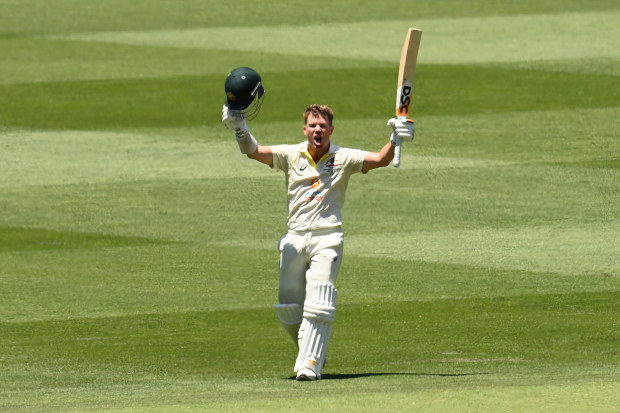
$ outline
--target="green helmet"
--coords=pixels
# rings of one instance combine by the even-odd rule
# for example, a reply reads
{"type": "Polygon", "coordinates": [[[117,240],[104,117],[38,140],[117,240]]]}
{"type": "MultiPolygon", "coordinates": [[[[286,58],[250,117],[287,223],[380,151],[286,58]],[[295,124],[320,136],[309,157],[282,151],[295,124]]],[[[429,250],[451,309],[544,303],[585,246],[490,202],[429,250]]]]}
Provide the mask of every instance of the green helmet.
{"type": "Polygon", "coordinates": [[[265,91],[262,85],[262,80],[259,74],[254,70],[248,67],[239,67],[230,72],[227,77],[225,84],[226,98],[226,106],[233,110],[243,111],[247,118],[255,117],[260,109],[265,91]]]}

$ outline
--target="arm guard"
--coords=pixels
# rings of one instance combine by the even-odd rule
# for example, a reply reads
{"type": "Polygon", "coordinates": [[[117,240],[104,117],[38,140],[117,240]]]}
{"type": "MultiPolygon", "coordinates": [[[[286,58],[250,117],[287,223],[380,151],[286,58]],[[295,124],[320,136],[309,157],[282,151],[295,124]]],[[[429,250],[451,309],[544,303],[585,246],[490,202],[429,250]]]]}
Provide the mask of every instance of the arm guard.
{"type": "Polygon", "coordinates": [[[258,144],[256,140],[249,131],[250,130],[244,129],[246,130],[239,130],[235,132],[236,139],[240,149],[241,153],[248,155],[254,153],[258,149],[258,144]]]}

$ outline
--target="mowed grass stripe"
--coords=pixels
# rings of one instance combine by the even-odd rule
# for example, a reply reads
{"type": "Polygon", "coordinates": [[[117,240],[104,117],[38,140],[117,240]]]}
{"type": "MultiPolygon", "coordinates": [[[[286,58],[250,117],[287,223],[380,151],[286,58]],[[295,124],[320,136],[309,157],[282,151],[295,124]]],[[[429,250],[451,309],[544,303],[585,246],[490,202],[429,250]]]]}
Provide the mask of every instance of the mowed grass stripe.
{"type": "MultiPolygon", "coordinates": [[[[29,229],[31,237],[14,246],[12,250],[0,251],[0,257],[3,267],[0,277],[3,287],[3,299],[0,303],[0,321],[10,323],[37,321],[111,317],[142,314],[179,313],[199,311],[235,310],[257,308],[270,308],[275,302],[273,283],[278,258],[274,248],[271,252],[249,250],[231,254],[229,249],[206,243],[195,244],[157,240],[135,240],[131,238],[101,234],[90,235],[86,241],[86,234],[29,229]],[[65,242],[65,247],[44,248],[36,244],[46,240],[43,236],[54,232],[53,242],[65,242]],[[248,262],[255,266],[250,275],[256,279],[252,289],[248,290],[248,262]],[[22,247],[27,243],[40,247],[26,250],[22,247]]],[[[271,239],[268,244],[274,246],[275,242],[271,239]]]]}
{"type": "Polygon", "coordinates": [[[132,132],[60,130],[44,131],[13,130],[0,134],[0,140],[4,149],[0,154],[0,172],[5,179],[0,184],[0,188],[18,188],[54,185],[94,184],[107,182],[116,183],[147,180],[151,181],[175,179],[182,180],[270,175],[269,168],[257,168],[242,158],[235,143],[223,126],[179,129],[156,133],[132,132]],[[235,162],[235,168],[230,168],[231,162],[235,162]]]}
{"type": "MultiPolygon", "coordinates": [[[[24,0],[17,2],[0,2],[0,34],[8,37],[28,35],[32,33],[54,33],[125,30],[149,30],[193,28],[198,27],[229,28],[235,21],[239,27],[261,27],[267,25],[279,25],[285,22],[291,25],[303,25],[308,23],[305,5],[296,3],[285,4],[277,0],[268,0],[257,3],[250,1],[240,1],[236,6],[216,0],[186,0],[181,3],[174,1],[150,0],[129,3],[122,0],[107,0],[86,5],[80,0],[57,0],[52,7],[47,0],[24,0]]],[[[402,3],[397,0],[386,0],[379,2],[372,0],[358,0],[354,8],[347,2],[336,2],[328,0],[315,0],[313,4],[312,16],[314,20],[332,24],[356,21],[379,20],[394,20],[394,10],[399,10],[398,17],[402,19],[438,18],[468,16],[518,15],[556,12],[560,10],[567,12],[586,12],[618,9],[615,0],[593,0],[586,2],[582,0],[547,0],[491,3],[481,0],[465,2],[458,0],[445,0],[439,3],[432,0],[419,0],[411,7],[402,7],[402,3]]]]}
{"type": "MultiPolygon", "coordinates": [[[[467,402],[477,406],[498,398],[508,406],[523,405],[522,396],[527,395],[527,401],[550,398],[556,406],[567,388],[595,391],[598,406],[611,406],[617,398],[614,382],[609,379],[615,370],[617,332],[611,328],[617,312],[617,295],[575,293],[566,295],[530,296],[482,300],[442,300],[426,303],[381,302],[368,305],[341,305],[331,344],[330,364],[325,368],[321,402],[331,405],[360,399],[375,402],[374,393],[383,394],[389,386],[396,411],[404,405],[420,404],[420,394],[427,404],[438,405],[437,391],[450,395],[451,402],[474,391],[485,394],[467,402]],[[593,362],[597,367],[583,370],[593,362]]],[[[303,406],[316,398],[316,388],[302,387],[290,378],[292,344],[285,338],[271,308],[249,310],[158,314],[25,323],[2,323],[3,334],[0,343],[16,357],[2,365],[11,378],[1,390],[12,411],[30,411],[44,403],[46,411],[66,411],[68,406],[105,410],[130,406],[141,411],[161,411],[182,405],[219,411],[240,406],[303,406]],[[67,393],[78,387],[77,397],[67,393]],[[83,400],[84,392],[93,396],[83,400]]]]}
{"type": "MultiPolygon", "coordinates": [[[[84,130],[8,130],[0,134],[3,149],[0,153],[1,188],[19,188],[49,185],[176,179],[182,180],[260,176],[273,179],[275,172],[247,160],[239,154],[237,146],[224,127],[216,124],[210,126],[117,132],[84,130]]],[[[426,179],[445,179],[463,169],[504,167],[520,165],[526,167],[544,164],[574,168],[574,174],[579,174],[579,168],[620,169],[620,148],[616,143],[614,124],[607,120],[617,115],[619,108],[505,113],[461,116],[423,116],[417,124],[417,139],[403,150],[404,162],[399,171],[420,171],[427,174],[426,179]],[[519,139],[512,139],[513,130],[522,128],[519,139]],[[544,134],[545,138],[535,138],[535,132],[544,134]],[[463,138],[475,135],[475,140],[463,138]]],[[[362,120],[342,120],[336,118],[337,131],[333,139],[342,145],[374,150],[388,132],[381,117],[362,120]]],[[[263,144],[294,143],[304,140],[299,119],[287,122],[255,122],[251,128],[263,144]]],[[[604,172],[596,178],[606,180],[604,172]]],[[[377,176],[394,172],[388,169],[377,176]]],[[[370,183],[373,179],[360,182],[370,183]]]]}
{"type": "Polygon", "coordinates": [[[154,239],[131,237],[125,237],[96,233],[86,233],[66,231],[59,231],[42,228],[0,226],[0,253],[23,251],[66,250],[76,249],[119,248],[130,246],[151,245],[160,243],[161,241],[154,239]]]}
{"type": "MultiPolygon", "coordinates": [[[[338,412],[351,413],[384,411],[395,412],[410,408],[418,411],[441,412],[458,410],[465,412],[494,411],[510,412],[515,411],[541,411],[541,405],[546,413],[587,412],[591,409],[591,403],[587,400],[591,397],[596,398],[598,411],[602,413],[612,413],[617,411],[616,407],[620,402],[620,384],[596,379],[589,381],[583,380],[578,384],[533,385],[519,386],[508,384],[497,384],[497,377],[493,376],[474,385],[462,386],[457,389],[451,389],[449,397],[427,388],[432,374],[423,373],[412,378],[407,375],[343,375],[342,380],[353,379],[363,380],[367,393],[363,395],[333,391],[333,386],[321,390],[322,396],[319,400],[311,394],[301,394],[297,388],[292,392],[295,396],[287,397],[286,402],[279,400],[277,394],[254,398],[250,401],[233,397],[206,403],[197,403],[190,406],[208,412],[230,412],[247,411],[272,413],[279,410],[283,404],[299,413],[311,413],[319,410],[328,411],[338,404],[338,412]],[[496,384],[488,384],[492,379],[496,379],[496,384]],[[363,407],[360,407],[360,398],[363,398],[363,407]]],[[[462,382],[459,376],[439,375],[444,380],[436,380],[443,385],[462,382]]],[[[157,412],[162,410],[157,409],[147,410],[157,412]]],[[[355,385],[359,386],[359,381],[355,380],[355,385]]],[[[121,411],[133,411],[129,409],[121,411]]]]}
{"type": "MultiPolygon", "coordinates": [[[[4,286],[0,321],[8,323],[35,322],[193,312],[267,310],[278,301],[273,285],[277,278],[278,255],[274,241],[281,233],[274,233],[269,240],[255,240],[253,247],[219,246],[212,243],[202,244],[150,242],[129,244],[125,239],[113,246],[111,236],[91,236],[91,244],[100,244],[98,249],[83,247],[83,236],[76,234],[68,248],[29,250],[17,250],[2,253],[2,260],[7,269],[0,277],[4,286]],[[252,290],[247,289],[248,277],[252,277],[252,290]],[[247,270],[249,262],[253,269],[247,270]]],[[[337,283],[343,305],[361,305],[403,301],[410,302],[432,302],[438,300],[484,299],[524,295],[539,296],[542,303],[547,295],[576,291],[605,293],[617,291],[617,277],[603,274],[577,275],[520,271],[459,264],[450,264],[419,260],[397,259],[369,254],[351,254],[346,243],[347,253],[337,283]]],[[[31,242],[42,239],[34,233],[31,242]]]]}
{"type": "MultiPolygon", "coordinates": [[[[4,39],[0,36],[0,47],[8,58],[0,63],[0,84],[86,80],[91,79],[136,78],[187,75],[198,75],[208,73],[224,73],[231,68],[239,57],[221,51],[217,52],[171,48],[149,48],[141,46],[98,43],[90,43],[66,41],[29,37],[4,39]]],[[[257,59],[247,53],[245,59],[257,59]]]]}
{"type": "MultiPolygon", "coordinates": [[[[119,130],[125,129],[211,125],[219,124],[223,97],[222,75],[207,76],[185,76],[148,79],[130,79],[6,85],[0,87],[0,122],[7,126],[49,129],[119,130]]],[[[620,99],[615,91],[620,83],[620,77],[574,73],[557,73],[528,69],[516,70],[494,67],[484,68],[472,66],[435,66],[423,65],[419,67],[414,110],[416,117],[431,115],[447,115],[559,109],[595,108],[618,106],[620,99]]],[[[356,69],[298,71],[283,73],[263,72],[263,78],[268,95],[259,122],[298,120],[303,109],[312,101],[333,105],[338,119],[387,118],[393,113],[393,93],[397,68],[360,68],[356,69]]]]}
{"type": "MultiPolygon", "coordinates": [[[[511,161],[534,165],[543,163],[553,165],[570,166],[576,168],[585,167],[616,168],[612,161],[620,159],[620,147],[614,122],[609,122],[620,115],[620,106],[611,106],[607,108],[591,109],[538,110],[493,114],[482,114],[458,116],[426,116],[419,119],[416,126],[416,132],[420,138],[415,141],[412,149],[408,151],[425,155],[452,157],[456,154],[463,158],[511,161]]],[[[408,164],[403,164],[400,168],[407,168],[408,164]]]]}
{"type": "MultiPolygon", "coordinates": [[[[356,235],[355,231],[347,236],[346,249],[350,259],[373,257],[377,260],[390,259],[405,262],[418,262],[461,265],[473,268],[522,271],[532,273],[554,273],[573,276],[620,277],[620,265],[618,261],[620,250],[617,235],[620,228],[620,222],[605,224],[592,224],[582,228],[568,226],[560,227],[553,225],[537,227],[524,227],[508,229],[498,229],[460,230],[415,232],[411,231],[403,233],[396,232],[356,235]]],[[[274,246],[263,243],[232,239],[217,244],[234,248],[271,250],[274,246]]],[[[376,269],[380,273],[385,272],[380,269],[376,269]]],[[[390,273],[385,275],[396,276],[390,273]]]]}
{"type": "Polygon", "coordinates": [[[455,64],[522,61],[575,58],[612,57],[617,58],[617,51],[620,47],[620,30],[616,22],[620,19],[620,9],[602,12],[560,13],[539,15],[476,17],[433,19],[417,19],[319,24],[224,28],[226,27],[175,30],[141,31],[67,34],[53,37],[58,39],[169,47],[253,51],[311,56],[325,56],[398,62],[402,45],[402,38],[408,27],[418,27],[424,31],[424,45],[420,50],[419,61],[426,64],[455,64]],[[313,41],[307,41],[311,32],[313,41]],[[469,27],[477,30],[463,30],[469,27]]]}
{"type": "Polygon", "coordinates": [[[316,398],[316,388],[302,387],[297,383],[280,378],[247,377],[242,381],[219,377],[208,380],[183,380],[173,379],[156,381],[145,379],[131,384],[107,386],[95,385],[80,386],[80,392],[71,392],[72,402],[67,402],[68,389],[29,389],[20,391],[27,403],[8,402],[7,408],[14,412],[33,412],[38,406],[38,401],[44,397],[46,411],[67,411],[68,406],[78,405],[90,411],[139,412],[163,413],[172,409],[219,413],[246,411],[271,413],[292,409],[301,413],[329,410],[338,405],[338,412],[352,412],[401,411],[404,407],[412,406],[419,410],[443,412],[454,410],[456,404],[461,411],[543,411],[547,413],[582,412],[592,411],[592,399],[596,400],[597,411],[603,413],[616,413],[619,402],[620,384],[592,375],[584,376],[582,372],[574,371],[575,383],[542,384],[539,372],[529,374],[532,384],[524,385],[506,381],[496,374],[451,375],[430,373],[412,374],[375,374],[341,375],[321,386],[321,398],[316,398]],[[449,390],[438,393],[438,387],[449,390]]]}
{"type": "MultiPolygon", "coordinates": [[[[27,38],[5,39],[0,37],[0,49],[10,57],[0,62],[0,84],[76,81],[83,80],[126,79],[184,76],[215,75],[223,77],[233,68],[243,65],[259,68],[263,71],[280,72],[303,69],[323,70],[327,64],[325,60],[310,59],[294,54],[268,53],[257,51],[246,51],[242,53],[232,50],[193,49],[170,47],[146,47],[142,45],[131,45],[107,43],[69,41],[44,38],[27,38]]],[[[365,59],[329,58],[328,66],[333,69],[379,66],[394,68],[393,62],[378,62],[365,59]]]]}
{"type": "Polygon", "coordinates": [[[347,253],[354,256],[364,256],[387,257],[404,260],[459,264],[474,267],[572,275],[599,276],[620,278],[620,244],[617,237],[620,227],[620,222],[601,225],[590,225],[582,228],[572,227],[558,228],[554,225],[539,227],[523,227],[511,229],[490,229],[395,233],[366,236],[348,236],[347,241],[347,253]],[[406,245],[407,249],[395,249],[393,245],[406,245]]]}
{"type": "MultiPolygon", "coordinates": [[[[400,373],[423,373],[430,366],[445,367],[436,373],[453,374],[471,372],[472,361],[479,361],[478,371],[497,372],[500,367],[582,363],[606,358],[605,366],[612,367],[618,360],[615,345],[619,332],[613,328],[620,292],[570,293],[556,294],[418,302],[344,303],[339,310],[333,345],[333,359],[326,374],[400,373]],[[493,332],[493,340],[489,339],[485,332],[493,332]],[[389,344],[390,351],[378,351],[389,344]],[[346,348],[357,348],[353,354],[346,348]],[[372,358],[364,357],[367,352],[372,358]]],[[[256,375],[288,377],[290,361],[281,356],[294,353],[293,345],[285,338],[272,307],[213,311],[195,311],[11,323],[0,323],[4,332],[0,340],[14,354],[42,367],[41,378],[52,388],[57,378],[45,380],[46,370],[55,365],[54,360],[63,360],[70,369],[55,373],[70,382],[86,384],[98,379],[106,384],[121,383],[125,380],[107,368],[111,365],[138,374],[151,373],[163,377],[196,378],[214,376],[256,375]],[[265,344],[255,345],[258,338],[265,344]],[[265,353],[264,346],[273,350],[265,353]],[[39,337],[47,337],[43,344],[39,337]]]]}
{"type": "Polygon", "coordinates": [[[252,239],[263,239],[264,232],[273,237],[285,227],[286,203],[285,194],[277,195],[283,186],[283,178],[274,174],[272,179],[256,178],[221,178],[210,180],[179,180],[139,181],[85,185],[49,186],[8,191],[4,192],[3,217],[6,226],[47,228],[53,230],[152,238],[168,241],[173,240],[206,244],[215,241],[252,235],[252,239]]]}

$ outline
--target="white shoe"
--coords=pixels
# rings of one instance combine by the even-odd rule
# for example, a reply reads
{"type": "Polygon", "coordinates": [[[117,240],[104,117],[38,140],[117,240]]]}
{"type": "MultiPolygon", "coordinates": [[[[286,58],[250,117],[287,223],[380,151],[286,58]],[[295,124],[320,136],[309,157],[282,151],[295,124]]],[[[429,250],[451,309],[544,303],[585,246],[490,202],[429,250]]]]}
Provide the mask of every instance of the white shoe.
{"type": "Polygon", "coordinates": [[[320,376],[317,376],[315,372],[313,370],[306,368],[301,368],[297,373],[296,380],[299,381],[315,381],[320,379],[320,376]]]}

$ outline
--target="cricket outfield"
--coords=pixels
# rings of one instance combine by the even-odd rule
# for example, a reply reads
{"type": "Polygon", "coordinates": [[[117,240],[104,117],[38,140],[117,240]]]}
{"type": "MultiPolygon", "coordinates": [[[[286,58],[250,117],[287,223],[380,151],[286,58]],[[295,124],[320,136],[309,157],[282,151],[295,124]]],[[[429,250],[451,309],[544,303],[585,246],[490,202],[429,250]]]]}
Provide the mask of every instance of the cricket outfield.
{"type": "Polygon", "coordinates": [[[516,412],[615,412],[620,404],[620,94],[620,6],[613,0],[469,1],[359,2],[306,2],[189,0],[101,1],[0,0],[0,412],[161,411],[516,412]],[[418,57],[413,104],[417,138],[403,145],[401,168],[385,168],[352,177],[344,209],[345,255],[337,284],[340,301],[322,381],[302,384],[292,379],[295,351],[272,310],[277,298],[277,241],[285,230],[286,202],[282,175],[241,155],[232,135],[220,124],[226,74],[234,67],[251,66],[261,74],[267,92],[262,112],[249,126],[261,144],[302,142],[302,111],[309,103],[326,103],[335,109],[333,140],[340,145],[375,151],[388,140],[403,36],[410,26],[424,31],[418,57]]]}

